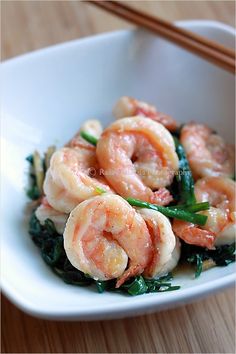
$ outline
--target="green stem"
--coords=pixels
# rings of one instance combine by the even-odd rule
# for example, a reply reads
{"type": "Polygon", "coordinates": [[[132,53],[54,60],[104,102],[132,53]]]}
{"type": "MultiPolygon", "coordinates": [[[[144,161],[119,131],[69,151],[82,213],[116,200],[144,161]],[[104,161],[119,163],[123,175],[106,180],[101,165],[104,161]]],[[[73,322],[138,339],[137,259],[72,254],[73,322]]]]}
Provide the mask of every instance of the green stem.
{"type": "Polygon", "coordinates": [[[90,143],[95,146],[96,146],[96,145],[98,141],[99,140],[95,137],[91,135],[84,131],[83,130],[80,134],[82,138],[83,138],[90,143]]]}
{"type": "Polygon", "coordinates": [[[211,207],[210,206],[209,202],[200,202],[202,203],[198,203],[190,205],[186,204],[170,206],[168,208],[175,210],[184,210],[193,213],[201,211],[207,210],[211,207]]]}
{"type": "Polygon", "coordinates": [[[161,212],[165,216],[182,220],[196,224],[201,225],[205,225],[207,218],[207,216],[199,214],[190,213],[189,211],[182,210],[172,209],[169,207],[165,207],[153,204],[139,200],[131,198],[125,198],[130,205],[142,208],[146,208],[154,210],[161,212]]]}
{"type": "Polygon", "coordinates": [[[179,192],[181,197],[181,201],[184,203],[188,204],[192,204],[196,203],[196,200],[194,192],[194,182],[189,164],[183,147],[175,136],[174,139],[176,150],[179,160],[179,172],[177,180],[179,185],[179,192]]]}

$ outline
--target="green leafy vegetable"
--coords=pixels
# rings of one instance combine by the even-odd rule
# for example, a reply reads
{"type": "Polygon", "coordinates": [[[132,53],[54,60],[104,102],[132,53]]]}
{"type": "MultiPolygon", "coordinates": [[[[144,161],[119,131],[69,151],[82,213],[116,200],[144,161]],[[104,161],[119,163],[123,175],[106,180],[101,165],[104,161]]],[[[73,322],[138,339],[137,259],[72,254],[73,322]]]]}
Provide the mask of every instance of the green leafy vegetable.
{"type": "Polygon", "coordinates": [[[29,182],[29,187],[26,191],[27,196],[32,200],[37,200],[40,196],[40,192],[37,186],[35,172],[34,174],[33,161],[33,155],[29,155],[26,159],[30,164],[29,182]]]}
{"type": "Polygon", "coordinates": [[[156,279],[146,279],[141,276],[138,276],[130,280],[121,286],[122,290],[125,290],[128,294],[133,295],[140,295],[145,293],[158,292],[171,291],[180,289],[180,286],[172,286],[170,282],[167,281],[174,279],[171,273],[168,273],[167,275],[160,277],[156,279]]]}
{"type": "Polygon", "coordinates": [[[123,284],[121,288],[126,291],[127,291],[128,294],[133,295],[140,295],[146,293],[148,289],[145,282],[144,278],[142,276],[138,276],[134,278],[134,279],[123,284]]]}
{"type": "Polygon", "coordinates": [[[176,148],[176,152],[178,156],[179,160],[179,170],[177,178],[177,181],[179,185],[179,193],[181,198],[181,202],[183,203],[190,204],[195,204],[196,200],[194,192],[194,181],[193,179],[191,170],[183,147],[180,143],[178,139],[179,138],[174,137],[175,144],[176,148]]]}
{"type": "Polygon", "coordinates": [[[106,282],[104,281],[96,281],[96,286],[99,293],[103,293],[106,289],[106,282]]]}
{"type": "Polygon", "coordinates": [[[99,293],[103,293],[104,291],[115,290],[116,280],[114,279],[106,281],[93,280],[94,284],[95,283],[97,290],[99,293]]]}
{"type": "Polygon", "coordinates": [[[148,288],[148,292],[160,292],[171,291],[180,289],[180,286],[172,286],[170,282],[169,281],[173,279],[172,273],[168,273],[167,275],[159,277],[160,278],[154,279],[145,279],[146,284],[148,288]]]}
{"type": "Polygon", "coordinates": [[[199,277],[202,271],[203,265],[203,261],[201,255],[197,254],[195,255],[196,263],[196,269],[195,276],[196,278],[199,277]]]}
{"type": "Polygon", "coordinates": [[[81,272],[71,265],[66,255],[63,244],[63,237],[57,233],[54,225],[52,221],[48,219],[46,220],[44,225],[42,226],[39,222],[34,213],[33,213],[30,220],[29,227],[29,232],[35,244],[40,248],[42,257],[47,264],[51,267],[51,269],[67,283],[76,285],[85,286],[89,285],[94,281],[87,277],[81,272]]]}
{"type": "Polygon", "coordinates": [[[83,130],[80,134],[82,137],[83,138],[90,143],[95,146],[96,146],[96,145],[98,141],[99,140],[95,137],[91,135],[84,131],[83,130]]]}
{"type": "Polygon", "coordinates": [[[184,124],[181,124],[176,130],[172,132],[172,135],[177,138],[179,139],[181,132],[181,131],[184,126],[184,124]]]}
{"type": "Polygon", "coordinates": [[[31,188],[27,190],[26,193],[28,197],[32,200],[36,200],[39,199],[40,195],[40,193],[37,186],[35,185],[34,185],[30,187],[31,188]]]}
{"type": "Polygon", "coordinates": [[[28,156],[27,155],[26,159],[32,166],[33,162],[33,155],[32,154],[28,156]]]}
{"type": "Polygon", "coordinates": [[[205,248],[200,247],[187,244],[184,242],[182,242],[181,253],[181,261],[189,263],[195,266],[195,277],[199,277],[204,267],[204,262],[207,260],[212,260],[216,266],[226,266],[231,263],[235,261],[235,243],[228,245],[220,246],[213,250],[209,250],[205,248]]]}
{"type": "Polygon", "coordinates": [[[43,258],[48,265],[52,266],[56,265],[62,254],[63,246],[62,248],[63,241],[63,237],[61,236],[60,238],[59,236],[54,239],[49,239],[45,240],[42,247],[41,246],[42,256],[43,258]]]}
{"type": "Polygon", "coordinates": [[[30,173],[29,175],[30,179],[29,184],[29,188],[26,192],[27,195],[30,199],[35,200],[39,199],[39,198],[42,194],[42,189],[44,178],[44,170],[43,168],[44,162],[40,157],[39,153],[36,150],[33,155],[29,155],[26,159],[30,164],[30,173]]]}
{"type": "Polygon", "coordinates": [[[84,276],[84,274],[76,269],[77,270],[70,270],[64,271],[60,268],[56,267],[52,268],[52,269],[56,275],[57,274],[65,283],[72,285],[79,286],[88,286],[92,284],[92,280],[84,276]]]}
{"type": "Polygon", "coordinates": [[[187,221],[196,224],[201,225],[205,225],[207,218],[207,216],[199,214],[189,213],[191,212],[182,209],[178,209],[171,207],[166,207],[160,206],[146,202],[144,202],[140,200],[132,198],[126,198],[126,199],[130,205],[138,207],[152,209],[160,212],[164,215],[168,217],[174,218],[187,221]]]}
{"type": "Polygon", "coordinates": [[[175,206],[179,203],[181,202],[181,197],[179,189],[178,175],[179,174],[175,175],[172,184],[170,186],[166,187],[169,191],[173,198],[173,202],[172,202],[167,206],[175,206]]]}

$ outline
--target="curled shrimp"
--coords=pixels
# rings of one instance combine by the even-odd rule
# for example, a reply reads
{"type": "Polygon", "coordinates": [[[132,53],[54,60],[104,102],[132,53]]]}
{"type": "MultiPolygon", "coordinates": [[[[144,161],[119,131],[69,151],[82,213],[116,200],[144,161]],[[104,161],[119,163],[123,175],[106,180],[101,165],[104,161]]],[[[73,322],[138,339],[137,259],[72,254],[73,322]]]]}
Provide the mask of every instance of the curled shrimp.
{"type": "Polygon", "coordinates": [[[234,175],[235,167],[235,155],[234,146],[226,143],[221,137],[211,130],[208,126],[192,122],[187,124],[182,128],[181,133],[180,140],[186,152],[189,163],[195,179],[207,176],[218,176],[231,177],[234,175]]]}
{"type": "Polygon", "coordinates": [[[60,212],[54,209],[48,202],[46,198],[47,197],[43,197],[41,201],[41,202],[40,206],[36,209],[35,214],[40,223],[40,224],[44,225],[45,221],[45,220],[49,219],[53,221],[55,228],[58,233],[62,235],[64,231],[67,219],[68,219],[68,214],[60,212]]]}
{"type": "Polygon", "coordinates": [[[95,147],[80,136],[81,131],[85,131],[90,134],[98,138],[99,138],[102,132],[102,127],[99,121],[95,120],[87,120],[81,127],[79,131],[69,142],[65,147],[55,152],[52,157],[50,163],[50,167],[46,174],[44,185],[44,191],[50,204],[57,210],[61,212],[69,213],[77,204],[86,199],[99,194],[98,188],[100,188],[106,191],[111,191],[105,179],[99,175],[95,147]]]}
{"type": "Polygon", "coordinates": [[[205,226],[200,227],[193,224],[178,220],[175,219],[173,223],[173,229],[176,235],[183,239],[187,243],[212,249],[217,246],[233,243],[235,241],[236,229],[235,192],[235,182],[229,178],[221,177],[204,177],[196,182],[195,187],[195,194],[198,202],[202,202],[209,201],[211,206],[210,209],[201,213],[208,217],[205,226]]]}
{"type": "Polygon", "coordinates": [[[64,234],[64,245],[67,256],[73,266],[97,280],[106,280],[118,278],[116,287],[121,286],[128,278],[141,274],[151,259],[153,252],[152,242],[146,225],[142,217],[123,199],[117,195],[107,194],[106,194],[86,200],[77,206],[71,213],[67,222],[64,234]]]}
{"type": "Polygon", "coordinates": [[[96,151],[98,160],[101,167],[107,180],[117,193],[124,197],[134,197],[145,201],[162,205],[168,204],[173,199],[169,192],[165,187],[171,184],[175,173],[178,169],[178,158],[176,153],[173,139],[170,133],[166,130],[164,126],[147,118],[138,117],[126,118],[118,120],[105,129],[101,137],[98,142],[96,151]]]}
{"type": "Polygon", "coordinates": [[[99,188],[108,191],[112,191],[105,181],[102,177],[96,178],[92,176],[96,174],[95,164],[96,162],[96,157],[94,154],[90,154],[90,150],[79,148],[74,149],[66,147],[57,151],[51,156],[50,167],[47,172],[46,175],[43,188],[50,205],[57,210],[63,212],[68,213],[75,208],[77,204],[87,199],[100,194],[99,188]]]}
{"type": "Polygon", "coordinates": [[[158,276],[163,275],[169,272],[175,268],[179,260],[180,256],[180,243],[173,233],[171,225],[168,218],[163,215],[157,211],[152,210],[143,208],[145,209],[139,209],[138,211],[145,221],[149,231],[152,241],[154,247],[154,251],[152,260],[145,270],[144,275],[149,278],[154,278],[158,276]]]}
{"type": "Polygon", "coordinates": [[[122,119],[120,118],[135,116],[140,115],[151,119],[165,126],[169,131],[175,131],[178,127],[177,122],[170,116],[160,112],[157,112],[155,107],[145,102],[139,101],[131,97],[123,96],[117,102],[113,109],[113,114],[116,119],[122,119]]]}

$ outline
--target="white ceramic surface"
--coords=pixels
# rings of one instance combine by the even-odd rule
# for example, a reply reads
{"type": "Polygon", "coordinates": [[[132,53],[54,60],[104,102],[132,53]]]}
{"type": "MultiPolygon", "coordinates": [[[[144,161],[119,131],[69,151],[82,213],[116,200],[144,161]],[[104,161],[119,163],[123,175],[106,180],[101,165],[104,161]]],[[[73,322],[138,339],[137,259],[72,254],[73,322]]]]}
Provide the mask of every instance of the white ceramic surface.
{"type": "MultiPolygon", "coordinates": [[[[134,297],[111,293],[98,294],[93,288],[84,288],[67,285],[54,275],[42,260],[37,249],[27,233],[27,217],[25,211],[26,199],[24,189],[28,164],[24,158],[36,148],[43,152],[49,144],[56,143],[59,147],[72,136],[85,119],[96,116],[105,125],[112,120],[111,109],[116,100],[123,95],[129,95],[154,103],[159,110],[170,114],[183,123],[192,119],[208,123],[216,129],[229,141],[234,141],[234,76],[151,34],[141,31],[120,31],[83,39],[48,48],[10,60],[1,65],[2,84],[2,143],[1,210],[2,232],[1,239],[2,285],[4,293],[19,307],[32,315],[48,318],[85,320],[115,318],[141,314],[172,307],[194,300],[233,284],[235,278],[233,265],[223,268],[215,268],[203,273],[199,279],[194,280],[192,273],[177,275],[174,283],[181,285],[181,289],[175,292],[151,294],[134,297]]],[[[190,21],[178,23],[184,27],[230,46],[234,45],[235,33],[230,27],[215,22],[201,21],[190,21]]]]}

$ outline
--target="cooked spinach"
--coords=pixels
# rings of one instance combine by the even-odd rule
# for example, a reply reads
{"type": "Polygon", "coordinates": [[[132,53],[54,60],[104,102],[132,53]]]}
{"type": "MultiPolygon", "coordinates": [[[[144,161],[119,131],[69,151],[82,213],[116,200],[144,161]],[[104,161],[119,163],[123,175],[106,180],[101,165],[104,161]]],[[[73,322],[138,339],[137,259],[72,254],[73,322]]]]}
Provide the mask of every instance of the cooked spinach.
{"type": "Polygon", "coordinates": [[[170,273],[165,276],[160,277],[156,279],[148,279],[141,277],[143,276],[138,276],[133,279],[130,280],[124,284],[123,284],[121,288],[125,290],[131,295],[138,295],[146,293],[160,292],[171,291],[180,289],[180,286],[172,286],[170,282],[167,281],[174,279],[171,273],[170,273]]]}
{"type": "Polygon", "coordinates": [[[38,188],[34,183],[27,191],[26,193],[27,195],[31,200],[35,200],[39,199],[40,195],[40,193],[38,188]]]}
{"type": "Polygon", "coordinates": [[[28,161],[30,165],[29,182],[29,187],[26,192],[27,196],[32,200],[37,200],[41,196],[41,192],[37,184],[37,180],[35,171],[34,162],[34,154],[27,156],[26,159],[28,161]]]}
{"type": "Polygon", "coordinates": [[[173,136],[178,138],[179,140],[181,132],[181,131],[184,126],[184,124],[182,124],[174,131],[170,133],[173,135],[173,136]]]}
{"type": "Polygon", "coordinates": [[[46,220],[44,225],[42,226],[39,222],[34,213],[33,213],[30,220],[29,227],[29,232],[35,244],[39,247],[41,251],[41,255],[43,259],[51,268],[54,272],[58,275],[67,283],[77,285],[84,286],[88,285],[92,283],[92,279],[86,276],[81,272],[71,265],[66,255],[63,244],[63,236],[58,234],[52,221],[49,219],[46,220]]]}
{"type": "Polygon", "coordinates": [[[34,151],[34,153],[26,157],[26,159],[29,163],[30,164],[29,183],[29,188],[26,192],[27,195],[30,199],[35,200],[39,199],[41,195],[42,197],[43,191],[43,184],[46,172],[49,166],[51,157],[52,155],[55,151],[55,146],[50,146],[47,150],[43,157],[41,157],[38,151],[34,151]]]}
{"type": "Polygon", "coordinates": [[[196,200],[194,192],[194,182],[189,164],[183,147],[180,143],[178,139],[174,137],[176,152],[178,156],[179,160],[179,169],[178,174],[176,177],[178,184],[180,199],[180,201],[184,204],[195,204],[196,200]]]}
{"type": "Polygon", "coordinates": [[[204,261],[211,259],[215,264],[217,266],[226,266],[231,263],[235,261],[235,243],[230,245],[218,246],[215,250],[211,250],[204,248],[192,245],[187,244],[184,242],[182,242],[181,253],[181,262],[186,262],[190,264],[195,266],[195,277],[199,277],[203,269],[204,261]]]}
{"type": "Polygon", "coordinates": [[[33,154],[30,155],[26,157],[26,161],[28,161],[32,166],[33,164],[33,154]]]}

